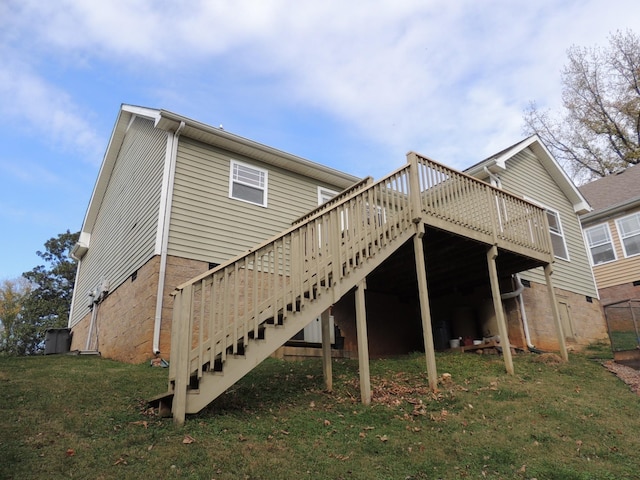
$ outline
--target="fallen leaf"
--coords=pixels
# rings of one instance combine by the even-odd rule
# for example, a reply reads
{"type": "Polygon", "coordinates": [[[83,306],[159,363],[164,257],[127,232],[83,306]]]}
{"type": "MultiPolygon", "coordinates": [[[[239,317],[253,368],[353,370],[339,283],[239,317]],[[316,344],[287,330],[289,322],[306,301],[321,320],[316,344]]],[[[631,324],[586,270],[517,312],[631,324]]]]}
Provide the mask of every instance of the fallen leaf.
{"type": "Polygon", "coordinates": [[[66,456],[69,457],[74,456],[75,454],[75,450],[71,449],[68,449],[66,452],[66,456]]]}
{"type": "Polygon", "coordinates": [[[148,427],[148,422],[146,421],[136,421],[134,422],[130,422],[131,424],[136,425],[142,425],[146,430],[148,427]]]}
{"type": "Polygon", "coordinates": [[[331,424],[331,422],[329,420],[325,419],[324,422],[324,426],[330,426],[331,424]]]}
{"type": "Polygon", "coordinates": [[[360,438],[365,438],[366,436],[367,435],[363,432],[360,432],[359,435],[360,438]]]}
{"type": "Polygon", "coordinates": [[[122,464],[123,465],[127,465],[127,463],[125,459],[121,457],[112,465],[118,465],[122,464]]]}
{"type": "Polygon", "coordinates": [[[382,442],[386,442],[388,441],[388,437],[385,435],[381,435],[383,436],[378,435],[377,438],[379,438],[382,442]]]}
{"type": "Polygon", "coordinates": [[[190,444],[195,442],[195,440],[192,436],[188,435],[185,435],[182,442],[184,444],[190,444]]]}

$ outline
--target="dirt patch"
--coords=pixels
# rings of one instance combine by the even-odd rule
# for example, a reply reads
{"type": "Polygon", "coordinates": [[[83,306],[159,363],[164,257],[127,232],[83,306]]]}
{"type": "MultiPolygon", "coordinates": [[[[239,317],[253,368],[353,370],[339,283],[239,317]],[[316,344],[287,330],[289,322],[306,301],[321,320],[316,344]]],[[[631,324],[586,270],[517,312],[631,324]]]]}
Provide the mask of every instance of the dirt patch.
{"type": "Polygon", "coordinates": [[[640,370],[637,370],[629,366],[623,365],[610,360],[603,363],[603,366],[613,373],[625,383],[629,386],[632,391],[638,395],[640,395],[640,370]]]}

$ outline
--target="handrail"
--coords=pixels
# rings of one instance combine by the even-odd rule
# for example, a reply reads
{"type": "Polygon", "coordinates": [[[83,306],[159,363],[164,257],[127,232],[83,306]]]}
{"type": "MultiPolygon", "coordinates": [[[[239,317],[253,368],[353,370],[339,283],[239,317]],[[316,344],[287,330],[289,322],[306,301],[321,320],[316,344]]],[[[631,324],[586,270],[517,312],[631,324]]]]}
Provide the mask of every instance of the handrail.
{"type": "Polygon", "coordinates": [[[252,339],[260,338],[267,324],[282,325],[288,316],[301,311],[307,302],[313,302],[316,296],[337,286],[349,275],[410,230],[415,233],[415,220],[505,248],[511,247],[532,255],[550,255],[551,246],[545,211],[538,206],[411,151],[408,164],[375,183],[365,179],[319,208],[302,217],[298,223],[272,238],[176,288],[172,330],[170,379],[186,389],[189,377],[195,372],[200,379],[206,370],[214,370],[226,361],[227,355],[242,353],[252,339]]]}

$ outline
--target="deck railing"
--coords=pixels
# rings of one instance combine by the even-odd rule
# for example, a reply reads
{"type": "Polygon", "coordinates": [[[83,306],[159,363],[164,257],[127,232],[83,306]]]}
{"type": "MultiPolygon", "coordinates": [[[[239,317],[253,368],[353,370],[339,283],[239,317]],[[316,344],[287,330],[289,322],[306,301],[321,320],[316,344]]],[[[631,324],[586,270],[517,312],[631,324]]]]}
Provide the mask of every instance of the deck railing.
{"type": "Polygon", "coordinates": [[[220,369],[229,355],[242,353],[252,339],[261,339],[268,324],[283,324],[287,317],[301,311],[306,303],[340,286],[344,279],[383,249],[410,230],[415,232],[415,224],[421,222],[479,239],[492,245],[501,242],[537,254],[551,252],[549,233],[544,212],[541,208],[466,175],[415,154],[411,154],[409,163],[378,182],[363,184],[324,207],[310,213],[288,230],[241,255],[178,287],[175,292],[170,374],[170,386],[178,377],[186,388],[190,378],[202,378],[204,371],[220,369]],[[419,186],[419,195],[410,191],[412,183],[419,186]]]}

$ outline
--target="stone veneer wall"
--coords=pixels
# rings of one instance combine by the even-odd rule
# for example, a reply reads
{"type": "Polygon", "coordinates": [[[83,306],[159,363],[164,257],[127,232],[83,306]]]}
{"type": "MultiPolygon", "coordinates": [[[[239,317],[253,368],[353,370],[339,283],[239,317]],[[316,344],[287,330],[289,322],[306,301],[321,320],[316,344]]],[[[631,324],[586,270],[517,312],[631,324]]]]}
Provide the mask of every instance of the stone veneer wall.
{"type": "MultiPolygon", "coordinates": [[[[140,363],[154,357],[152,350],[158,280],[159,276],[160,256],[155,256],[137,270],[136,279],[132,281],[131,277],[108,295],[98,307],[91,348],[95,348],[97,336],[97,350],[105,357],[131,363],[140,363]]],[[[162,358],[169,359],[173,298],[171,294],[176,286],[206,271],[209,263],[169,256],[167,260],[160,340],[159,346],[162,358]]],[[[71,350],[85,350],[87,336],[92,316],[91,312],[72,328],[73,336],[71,350]]]]}
{"type": "MultiPolygon", "coordinates": [[[[609,342],[606,324],[600,301],[593,297],[590,303],[585,296],[564,290],[556,289],[556,295],[558,302],[565,302],[569,307],[569,313],[575,334],[573,338],[568,338],[566,342],[569,349],[580,350],[591,343],[600,341],[609,342]]],[[[559,347],[555,325],[551,311],[551,306],[546,285],[532,282],[530,288],[524,288],[523,295],[531,339],[534,346],[539,350],[558,351],[559,347]]],[[[514,305],[507,309],[510,326],[520,321],[520,309],[515,307],[515,300],[510,300],[514,305]]]]}

